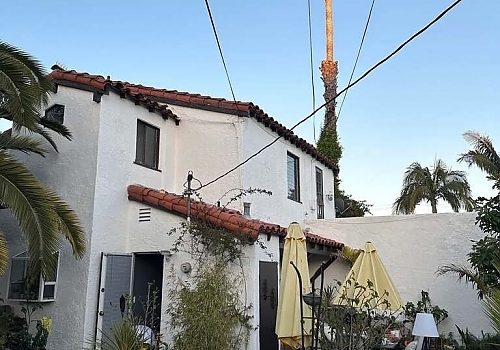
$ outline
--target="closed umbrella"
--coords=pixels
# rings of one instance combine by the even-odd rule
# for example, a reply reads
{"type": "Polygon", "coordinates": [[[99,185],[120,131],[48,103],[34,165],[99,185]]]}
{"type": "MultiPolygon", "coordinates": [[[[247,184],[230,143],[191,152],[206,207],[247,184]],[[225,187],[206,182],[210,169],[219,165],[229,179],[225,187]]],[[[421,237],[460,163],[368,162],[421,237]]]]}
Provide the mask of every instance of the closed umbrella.
{"type": "MultiPolygon", "coordinates": [[[[373,283],[373,288],[381,297],[386,291],[388,294],[382,297],[388,301],[390,310],[399,310],[403,305],[400,295],[391,279],[374,246],[371,242],[367,242],[359,255],[341,287],[337,296],[334,301],[335,304],[344,304],[347,302],[346,297],[352,300],[356,291],[356,281],[360,286],[368,287],[368,280],[373,283]]],[[[371,300],[371,307],[375,307],[376,300],[371,300]]],[[[365,290],[365,296],[369,296],[370,290],[365,290]]]]}
{"type": "Polygon", "coordinates": [[[298,276],[290,262],[294,263],[300,272],[302,283],[302,293],[306,294],[310,292],[310,284],[309,269],[307,259],[307,251],[306,238],[301,229],[299,224],[294,222],[289,225],[285,239],[281,271],[281,275],[277,314],[276,331],[279,340],[284,344],[294,349],[300,349],[302,344],[301,302],[305,319],[304,328],[304,345],[307,347],[311,345],[311,332],[312,324],[310,319],[311,315],[311,309],[301,299],[298,276]]]}

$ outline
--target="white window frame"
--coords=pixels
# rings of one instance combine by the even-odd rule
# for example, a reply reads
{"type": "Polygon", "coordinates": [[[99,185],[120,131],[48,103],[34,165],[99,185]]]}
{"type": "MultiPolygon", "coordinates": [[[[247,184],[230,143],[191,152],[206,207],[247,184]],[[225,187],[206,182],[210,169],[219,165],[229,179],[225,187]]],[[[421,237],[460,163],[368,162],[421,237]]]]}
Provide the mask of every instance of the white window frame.
{"type": "MultiPolygon", "coordinates": [[[[37,298],[28,300],[31,302],[52,302],[56,300],[57,292],[57,288],[60,266],[60,253],[61,252],[57,251],[53,254],[57,254],[57,262],[56,275],[53,281],[47,281],[43,278],[42,274],[40,274],[37,294],[37,298]],[[43,294],[46,286],[54,286],[54,294],[52,298],[44,298],[43,294]]],[[[12,283],[17,283],[11,280],[12,276],[12,268],[15,261],[24,261],[28,262],[29,258],[26,251],[25,251],[18,254],[11,258],[11,262],[10,267],[8,284],[7,299],[13,301],[22,301],[26,302],[26,299],[10,298],[10,292],[12,283]]],[[[25,264],[24,271],[24,277],[26,277],[28,264],[25,264]]]]}

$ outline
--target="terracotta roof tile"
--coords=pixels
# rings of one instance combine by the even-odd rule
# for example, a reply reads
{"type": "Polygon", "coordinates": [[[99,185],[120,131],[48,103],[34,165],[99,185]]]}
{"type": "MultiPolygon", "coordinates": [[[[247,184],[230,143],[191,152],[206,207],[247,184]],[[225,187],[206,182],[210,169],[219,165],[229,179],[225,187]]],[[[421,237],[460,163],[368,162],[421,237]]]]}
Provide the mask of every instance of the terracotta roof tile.
{"type": "Polygon", "coordinates": [[[58,83],[65,81],[81,84],[96,89],[101,92],[105,92],[107,88],[113,88],[119,93],[121,97],[128,97],[137,104],[141,105],[148,109],[151,112],[157,112],[165,119],[172,118],[178,125],[181,119],[171,111],[171,110],[155,101],[154,101],[144,96],[151,96],[149,89],[139,89],[125,82],[117,81],[111,81],[108,76],[107,80],[103,76],[97,75],[91,75],[87,73],[79,73],[73,70],[69,71],[61,69],[59,66],[55,65],[52,68],[53,71],[49,74],[49,78],[58,83]]]}
{"type": "MultiPolygon", "coordinates": [[[[197,201],[191,201],[191,216],[194,218],[203,218],[215,225],[234,232],[240,232],[245,233],[250,236],[253,240],[257,239],[260,233],[267,233],[284,237],[287,233],[287,229],[279,225],[252,219],[245,218],[239,211],[213,206],[203,202],[197,201]]],[[[184,197],[174,194],[160,191],[139,185],[129,185],[127,189],[129,199],[154,206],[160,209],[182,215],[186,215],[187,211],[187,201],[184,197]]],[[[311,233],[305,233],[307,241],[318,244],[337,248],[341,248],[343,244],[334,240],[325,238],[311,233]]]]}
{"type": "Polygon", "coordinates": [[[339,169],[338,165],[332,162],[312,145],[305,140],[295,135],[293,131],[287,128],[268,115],[256,105],[250,102],[234,101],[230,101],[223,98],[217,98],[173,90],[161,89],[125,82],[112,80],[99,75],[91,75],[87,73],[80,73],[73,70],[64,70],[55,64],[52,68],[52,73],[48,76],[58,83],[63,83],[64,81],[82,84],[105,92],[107,87],[115,89],[122,94],[143,105],[150,110],[158,112],[165,118],[173,118],[178,124],[179,118],[173,112],[167,113],[161,109],[158,105],[147,99],[147,97],[158,99],[161,103],[182,105],[194,108],[202,108],[214,110],[224,113],[232,113],[253,118],[267,127],[283,138],[310,155],[322,163],[338,175],[339,169]]]}

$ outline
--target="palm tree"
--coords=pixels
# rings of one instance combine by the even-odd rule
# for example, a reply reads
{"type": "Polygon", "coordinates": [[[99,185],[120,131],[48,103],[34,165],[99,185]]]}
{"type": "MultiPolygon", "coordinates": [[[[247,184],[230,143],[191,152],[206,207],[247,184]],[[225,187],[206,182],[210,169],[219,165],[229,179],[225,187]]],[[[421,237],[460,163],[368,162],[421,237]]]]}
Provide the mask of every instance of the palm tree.
{"type": "Polygon", "coordinates": [[[393,213],[398,214],[409,214],[413,213],[416,207],[420,202],[425,201],[430,202],[433,213],[437,213],[437,206],[438,200],[443,200],[449,203],[454,211],[458,212],[461,208],[471,212],[473,208],[473,202],[470,187],[465,172],[448,169],[445,163],[440,159],[435,161],[434,167],[430,169],[427,167],[424,168],[417,162],[412,163],[407,169],[404,175],[403,185],[400,196],[396,200],[393,205],[393,213]]]}
{"type": "Polygon", "coordinates": [[[487,179],[495,181],[496,187],[500,187],[500,156],[496,151],[491,140],[488,136],[480,134],[476,132],[468,131],[463,136],[473,148],[466,153],[460,155],[458,159],[459,162],[465,162],[470,167],[474,165],[487,174],[487,179]]]}
{"type": "MultiPolygon", "coordinates": [[[[47,130],[51,130],[71,140],[71,133],[63,126],[40,117],[39,110],[47,104],[51,85],[41,64],[31,56],[17,48],[0,41],[0,117],[12,121],[13,129],[0,134],[0,203],[2,207],[8,208],[16,219],[27,241],[31,272],[47,274],[54,270],[57,259],[54,253],[58,248],[61,234],[68,240],[76,258],[81,258],[85,253],[85,241],[83,229],[75,212],[53,191],[43,186],[30,172],[25,166],[11,155],[11,150],[43,156],[47,153],[42,139],[32,134],[39,134],[57,150],[56,144],[47,130]]],[[[8,260],[7,242],[4,235],[0,231],[0,273],[5,272],[8,260]]]]}

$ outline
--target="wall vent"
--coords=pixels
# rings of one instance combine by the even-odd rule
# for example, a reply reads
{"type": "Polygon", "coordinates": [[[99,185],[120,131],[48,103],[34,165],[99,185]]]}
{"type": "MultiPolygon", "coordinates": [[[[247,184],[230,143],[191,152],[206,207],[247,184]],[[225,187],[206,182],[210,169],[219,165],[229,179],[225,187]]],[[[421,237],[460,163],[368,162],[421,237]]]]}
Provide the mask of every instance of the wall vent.
{"type": "Polygon", "coordinates": [[[139,222],[147,222],[151,221],[151,208],[139,208],[139,222]]]}

